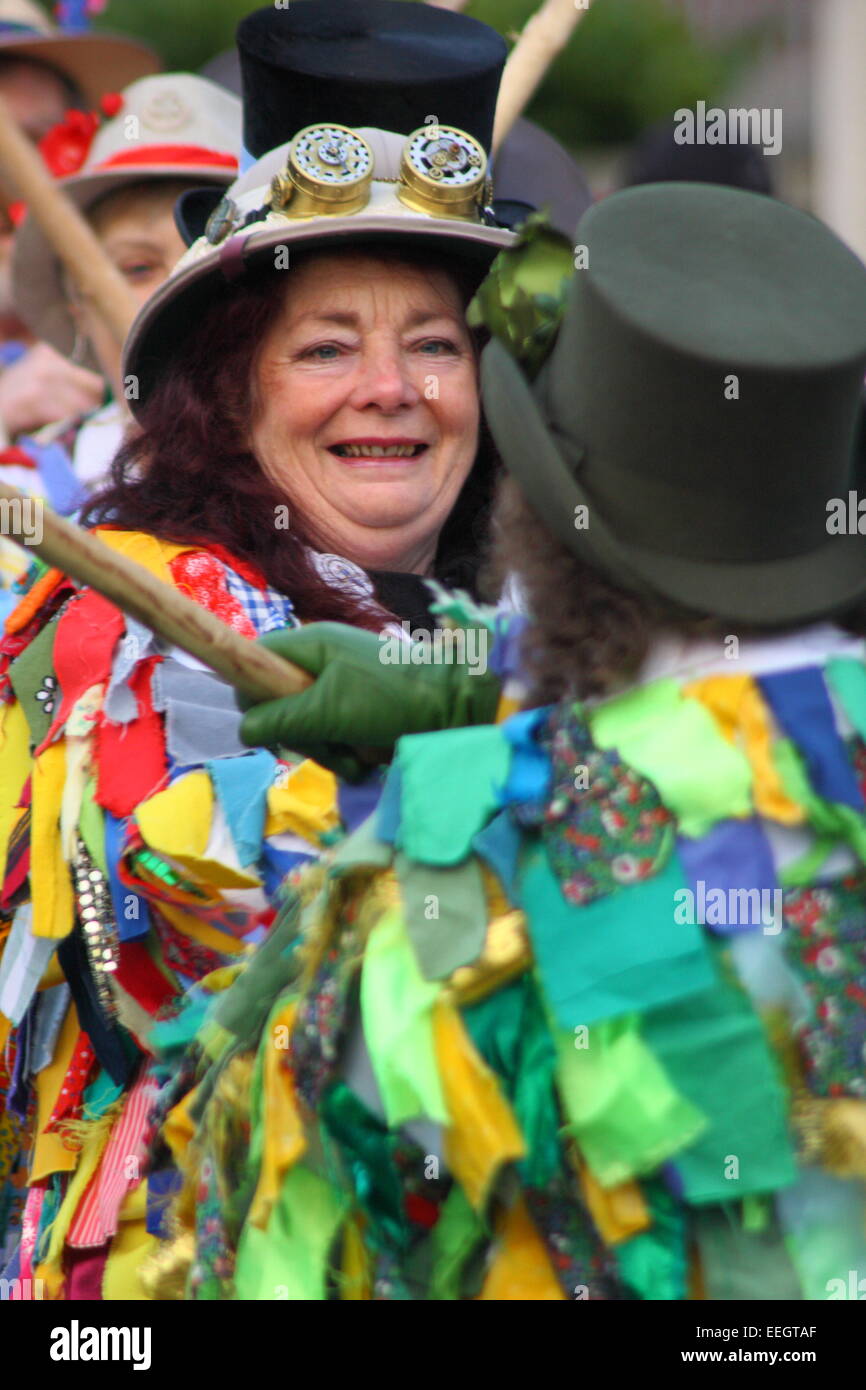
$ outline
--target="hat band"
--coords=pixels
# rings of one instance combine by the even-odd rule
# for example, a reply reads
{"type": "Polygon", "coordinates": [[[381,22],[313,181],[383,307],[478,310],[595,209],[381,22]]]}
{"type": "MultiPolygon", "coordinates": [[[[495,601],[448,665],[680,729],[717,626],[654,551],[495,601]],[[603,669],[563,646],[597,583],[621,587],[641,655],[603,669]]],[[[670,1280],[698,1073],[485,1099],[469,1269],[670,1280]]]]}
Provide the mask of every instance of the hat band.
{"type": "Polygon", "coordinates": [[[0,34],[8,33],[25,34],[38,38],[50,37],[46,33],[30,25],[8,21],[0,21],[0,34]]]}
{"type": "Polygon", "coordinates": [[[199,146],[166,144],[162,145],[151,145],[123,151],[109,157],[84,172],[94,173],[116,168],[131,167],[163,163],[185,167],[206,166],[236,170],[238,162],[236,156],[199,146]]]}

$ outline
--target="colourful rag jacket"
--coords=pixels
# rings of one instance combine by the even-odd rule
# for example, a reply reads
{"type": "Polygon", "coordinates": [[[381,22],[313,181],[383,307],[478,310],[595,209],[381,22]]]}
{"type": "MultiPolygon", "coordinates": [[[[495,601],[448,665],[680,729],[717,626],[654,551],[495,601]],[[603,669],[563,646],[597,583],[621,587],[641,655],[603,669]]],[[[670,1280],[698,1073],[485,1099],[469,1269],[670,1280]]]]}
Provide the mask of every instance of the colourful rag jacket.
{"type": "Polygon", "coordinates": [[[561,705],[514,715],[499,725],[403,738],[375,815],[318,864],[293,876],[269,938],[232,981],[213,981],[215,997],[155,1030],[167,1060],[194,1034],[151,1163],[157,1172],[171,1154],[186,1178],[174,1204],[175,1232],[143,1274],[156,1296],[210,1299],[830,1299],[850,1296],[848,1271],[866,1268],[866,678],[863,643],[827,627],[710,657],[658,662],[639,686],[592,706],[561,705]]]}
{"type": "MultiPolygon", "coordinates": [[[[239,717],[231,688],[183,653],[158,647],[151,633],[90,589],[80,590],[57,571],[36,567],[0,642],[0,1270],[20,1279],[42,1278],[51,1295],[141,1297],[134,1254],[155,1244],[166,1194],[144,1179],[143,1164],[150,1113],[159,1087],[150,1067],[148,1033],[154,1018],[168,1016],[199,979],[236,963],[273,921],[276,889],[289,869],[312,860],[343,832],[335,778],[316,765],[245,748],[237,736],[239,717]]],[[[199,602],[246,637],[296,622],[289,600],[269,589],[262,576],[230,556],[108,528],[101,539],[199,602]]]]}

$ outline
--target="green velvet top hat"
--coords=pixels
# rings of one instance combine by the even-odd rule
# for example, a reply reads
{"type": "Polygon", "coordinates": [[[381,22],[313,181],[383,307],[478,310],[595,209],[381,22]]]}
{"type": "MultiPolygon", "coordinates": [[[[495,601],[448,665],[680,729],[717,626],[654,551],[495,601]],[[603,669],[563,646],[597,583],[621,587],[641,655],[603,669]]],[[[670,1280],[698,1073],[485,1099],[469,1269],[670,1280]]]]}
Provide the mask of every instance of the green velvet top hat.
{"type": "Polygon", "coordinates": [[[491,341],[483,355],[482,382],[487,416],[500,452],[544,522],[572,551],[633,590],[666,596],[692,609],[734,621],[770,627],[795,624],[838,611],[866,594],[866,536],[828,534],[828,503],[859,485],[857,437],[866,359],[866,267],[817,219],[763,196],[711,185],[670,183],[639,187],[613,195],[586,213],[576,233],[586,266],[575,274],[554,349],[532,385],[499,341],[491,341]]]}

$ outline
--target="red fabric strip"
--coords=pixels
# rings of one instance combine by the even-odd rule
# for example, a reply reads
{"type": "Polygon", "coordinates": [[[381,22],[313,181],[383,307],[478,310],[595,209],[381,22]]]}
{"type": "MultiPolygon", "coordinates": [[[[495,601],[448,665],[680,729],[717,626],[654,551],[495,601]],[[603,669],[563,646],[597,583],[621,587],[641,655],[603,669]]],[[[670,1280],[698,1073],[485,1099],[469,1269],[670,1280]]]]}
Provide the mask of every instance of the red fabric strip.
{"type": "Polygon", "coordinates": [[[71,1118],[80,1119],[83,1103],[83,1094],[96,1059],[94,1049],[86,1032],[80,1031],[58,1098],[43,1132],[55,1132],[63,1121],[71,1118]]]}
{"type": "Polygon", "coordinates": [[[126,683],[137,699],[138,717],[126,724],[112,724],[100,713],[98,718],[95,743],[97,774],[96,802],[116,816],[122,818],[130,815],[139,802],[156,793],[165,782],[167,771],[164,734],[162,718],[153,708],[151,686],[153,667],[163,658],[154,655],[139,662],[126,683]]]}
{"type": "Polygon", "coordinates": [[[172,984],[159,969],[142,941],[127,941],[119,945],[119,964],[114,976],[121,987],[152,1017],[162,1005],[178,993],[177,986],[172,984]]]}
{"type": "Polygon", "coordinates": [[[95,591],[88,589],[72,602],[59,619],[53,652],[54,669],[63,696],[47,735],[37,750],[37,754],[51,744],[65,725],[74,704],[91,686],[109,681],[114,649],[125,629],[125,620],[121,611],[95,591]]]}
{"type": "Polygon", "coordinates": [[[202,551],[192,551],[176,556],[169,565],[174,581],[180,591],[217,616],[235,631],[246,637],[255,639],[256,631],[237,599],[232,596],[227,587],[224,566],[215,554],[202,551]]]}

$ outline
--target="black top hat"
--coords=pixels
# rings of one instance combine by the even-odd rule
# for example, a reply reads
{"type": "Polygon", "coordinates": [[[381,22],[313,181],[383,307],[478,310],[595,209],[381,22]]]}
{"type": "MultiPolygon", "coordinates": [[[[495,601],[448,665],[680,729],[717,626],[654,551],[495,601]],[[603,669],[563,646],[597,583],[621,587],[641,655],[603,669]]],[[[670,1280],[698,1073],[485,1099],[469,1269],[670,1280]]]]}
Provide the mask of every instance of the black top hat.
{"type": "Polygon", "coordinates": [[[648,184],[613,195],[585,214],[577,233],[588,263],[576,273],[556,347],[531,387],[498,341],[485,348],[482,376],[487,417],[503,458],[550,529],[576,552],[632,589],[660,593],[698,612],[755,625],[786,626],[840,611],[866,596],[866,536],[830,526],[832,504],[863,484],[860,429],[866,350],[866,267],[818,220],[766,197],[708,184],[648,184]]]}
{"type": "Polygon", "coordinates": [[[294,0],[285,8],[270,6],[251,13],[240,22],[236,35],[243,79],[245,148],[256,157],[291,139],[305,127],[326,119],[353,128],[371,126],[407,135],[432,118],[436,123],[460,127],[490,149],[498,86],[507,51],[505,41],[488,26],[458,13],[404,0],[294,0]]]}

